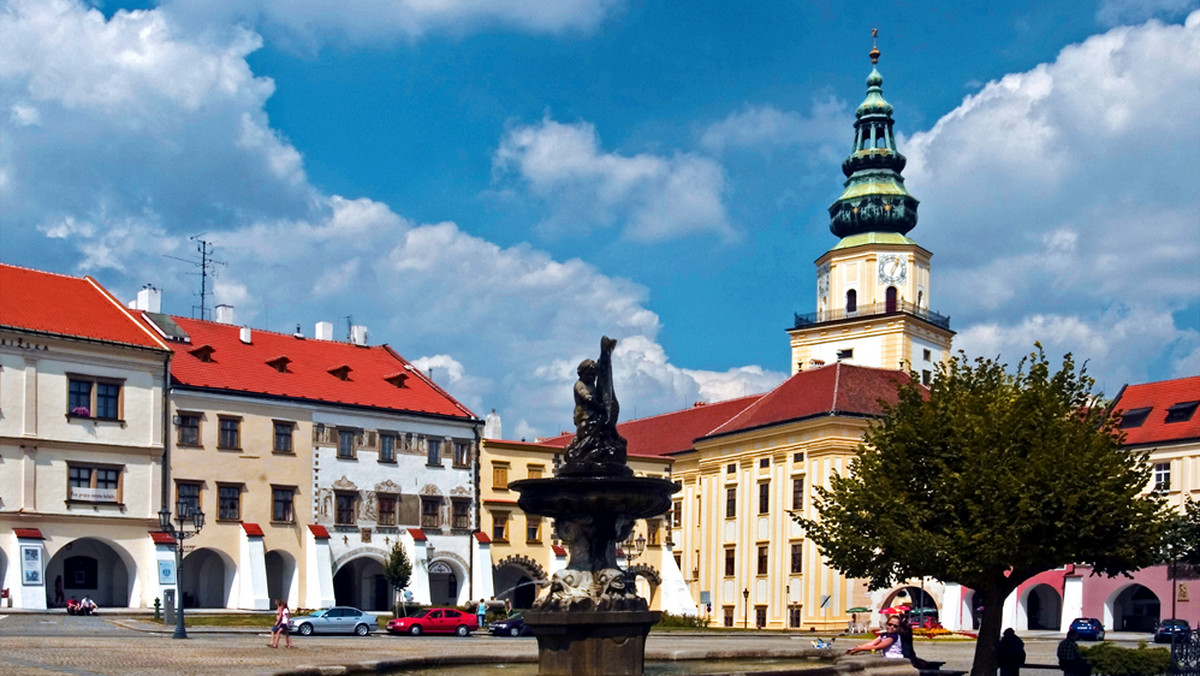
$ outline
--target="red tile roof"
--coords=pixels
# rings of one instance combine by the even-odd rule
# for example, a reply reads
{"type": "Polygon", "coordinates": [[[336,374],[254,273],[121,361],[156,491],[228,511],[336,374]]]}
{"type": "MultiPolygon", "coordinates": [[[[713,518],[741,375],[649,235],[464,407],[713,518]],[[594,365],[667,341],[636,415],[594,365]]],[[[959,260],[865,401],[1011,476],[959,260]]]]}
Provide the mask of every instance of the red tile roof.
{"type": "Polygon", "coordinates": [[[481,544],[487,544],[491,543],[491,538],[485,533],[481,531],[475,531],[473,535],[477,541],[481,544]]]}
{"type": "Polygon", "coordinates": [[[154,544],[165,545],[175,545],[176,541],[174,537],[168,533],[160,531],[150,531],[150,535],[154,544]]]}
{"type": "Polygon", "coordinates": [[[191,338],[191,344],[171,342],[176,355],[171,368],[172,379],[181,386],[240,392],[385,409],[417,412],[459,418],[475,418],[474,414],[387,346],[360,346],[343,342],[319,340],[253,329],[250,344],[242,343],[239,326],[179,317],[171,317],[191,338]],[[212,347],[207,361],[194,354],[197,345],[212,347]],[[286,370],[281,372],[270,364],[282,357],[289,359],[286,370]],[[411,374],[399,388],[394,382],[398,371],[411,374]],[[330,372],[343,367],[349,367],[345,380],[330,372]]]}
{"type": "Polygon", "coordinates": [[[243,522],[241,525],[247,536],[252,536],[263,537],[264,533],[262,529],[258,524],[243,522]]]}
{"type": "Polygon", "coordinates": [[[813,417],[834,415],[863,417],[880,415],[882,411],[881,400],[893,403],[898,400],[897,385],[908,378],[907,374],[897,370],[863,367],[839,363],[832,365],[799,372],[711,432],[708,436],[719,436],[813,417]]]}
{"type": "Polygon", "coordinates": [[[407,528],[408,531],[415,541],[426,541],[427,537],[424,533],[422,529],[418,528],[407,528]]]}
{"type": "MultiPolygon", "coordinates": [[[[908,377],[903,371],[837,364],[797,373],[769,393],[703,405],[619,424],[618,431],[627,441],[629,455],[642,457],[670,455],[691,450],[697,440],[814,417],[831,415],[876,416],[883,412],[878,400],[897,401],[896,384],[908,377]]],[[[542,444],[565,447],[575,435],[567,434],[540,441],[542,444]]]]}
{"type": "Polygon", "coordinates": [[[556,557],[563,557],[567,555],[567,552],[565,548],[559,545],[552,545],[552,550],[556,557]]]}
{"type": "MultiPolygon", "coordinates": [[[[697,405],[687,409],[629,421],[618,424],[618,431],[627,440],[627,455],[642,457],[658,457],[690,450],[695,439],[703,437],[765,395],[753,395],[720,402],[697,405]]],[[[545,445],[565,447],[575,435],[567,434],[540,441],[545,445]]]]}
{"type": "Polygon", "coordinates": [[[310,524],[308,527],[310,531],[316,539],[328,539],[331,537],[325,526],[316,524],[310,524]]]}
{"type": "Polygon", "coordinates": [[[1137,409],[1150,408],[1143,425],[1124,429],[1126,446],[1187,440],[1200,438],[1200,410],[1194,411],[1189,420],[1166,423],[1168,409],[1176,404],[1200,401],[1200,376],[1125,386],[1114,403],[1114,410],[1129,412],[1137,409]]]}
{"type": "Polygon", "coordinates": [[[13,531],[17,538],[26,539],[44,539],[40,529],[34,528],[14,528],[13,531]]]}
{"type": "Polygon", "coordinates": [[[0,264],[0,325],[50,334],[88,339],[148,348],[165,349],[167,345],[91,277],[74,277],[0,264]]]}

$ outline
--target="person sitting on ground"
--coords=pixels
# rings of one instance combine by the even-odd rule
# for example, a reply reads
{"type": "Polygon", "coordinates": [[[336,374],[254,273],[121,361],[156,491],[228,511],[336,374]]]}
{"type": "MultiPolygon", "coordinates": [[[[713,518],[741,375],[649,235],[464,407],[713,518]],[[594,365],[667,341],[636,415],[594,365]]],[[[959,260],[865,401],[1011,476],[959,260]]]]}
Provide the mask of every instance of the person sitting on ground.
{"type": "Polygon", "coordinates": [[[901,622],[900,617],[892,616],[886,620],[884,632],[873,640],[848,649],[846,655],[877,650],[881,650],[884,657],[902,659],[903,655],[900,634],[899,635],[901,622]]]}
{"type": "Polygon", "coordinates": [[[80,608],[80,602],[73,596],[67,601],[66,608],[69,615],[75,615],[79,614],[80,608]]]}
{"type": "Polygon", "coordinates": [[[85,595],[79,604],[79,613],[85,615],[93,615],[98,608],[97,604],[88,596],[85,595]]]}
{"type": "Polygon", "coordinates": [[[1072,629],[1067,632],[1065,639],[1060,642],[1056,652],[1060,667],[1063,671],[1065,676],[1091,676],[1091,666],[1084,658],[1077,643],[1078,635],[1076,631],[1072,629]]]}

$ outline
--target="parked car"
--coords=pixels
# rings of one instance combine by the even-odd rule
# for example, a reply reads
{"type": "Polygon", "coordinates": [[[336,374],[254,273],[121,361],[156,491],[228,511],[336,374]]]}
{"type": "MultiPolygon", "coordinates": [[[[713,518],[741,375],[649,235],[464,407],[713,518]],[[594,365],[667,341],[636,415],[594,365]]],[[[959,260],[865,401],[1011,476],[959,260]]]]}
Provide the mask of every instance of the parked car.
{"type": "Polygon", "coordinates": [[[306,636],[316,633],[351,633],[361,636],[365,636],[378,626],[377,621],[377,616],[352,607],[337,606],[326,609],[318,610],[309,615],[294,617],[289,621],[289,628],[291,632],[306,636]]]}
{"type": "Polygon", "coordinates": [[[1154,639],[1156,643],[1170,643],[1173,635],[1178,637],[1176,641],[1186,641],[1191,630],[1190,626],[1187,620],[1173,619],[1166,619],[1161,622],[1156,630],[1154,639]]]}
{"type": "Polygon", "coordinates": [[[531,635],[531,630],[524,622],[522,610],[516,610],[511,612],[507,618],[489,624],[487,628],[490,634],[497,636],[510,636],[514,637],[531,635]]]}
{"type": "Polygon", "coordinates": [[[452,608],[428,608],[412,616],[398,618],[390,620],[387,624],[387,631],[392,634],[407,634],[418,636],[424,633],[451,633],[461,636],[467,636],[473,631],[478,630],[478,621],[476,615],[452,608]]]}
{"type": "Polygon", "coordinates": [[[1103,625],[1099,619],[1095,618],[1077,618],[1070,624],[1070,629],[1075,631],[1079,638],[1083,640],[1103,641],[1105,636],[1105,631],[1103,625]]]}

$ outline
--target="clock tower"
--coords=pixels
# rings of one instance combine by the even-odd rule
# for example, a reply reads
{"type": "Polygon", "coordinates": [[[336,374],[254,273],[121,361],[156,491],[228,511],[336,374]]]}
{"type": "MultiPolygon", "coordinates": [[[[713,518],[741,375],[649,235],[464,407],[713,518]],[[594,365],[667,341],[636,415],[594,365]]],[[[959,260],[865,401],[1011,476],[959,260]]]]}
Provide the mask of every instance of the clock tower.
{"type": "MultiPolygon", "coordinates": [[[[936,364],[948,358],[952,337],[948,318],[930,310],[930,253],[906,235],[916,226],[918,201],[907,191],[901,174],[907,159],[898,152],[893,132],[892,106],[883,98],[881,75],[874,66],[868,77],[866,97],[856,110],[855,137],[852,151],[841,166],[846,178],[841,196],[829,207],[831,232],[841,239],[834,247],[817,259],[817,312],[797,316],[791,329],[792,373],[838,361],[882,368],[911,368],[928,380],[936,364]]],[[[877,64],[881,52],[874,47],[869,54],[872,64],[877,64]]]]}

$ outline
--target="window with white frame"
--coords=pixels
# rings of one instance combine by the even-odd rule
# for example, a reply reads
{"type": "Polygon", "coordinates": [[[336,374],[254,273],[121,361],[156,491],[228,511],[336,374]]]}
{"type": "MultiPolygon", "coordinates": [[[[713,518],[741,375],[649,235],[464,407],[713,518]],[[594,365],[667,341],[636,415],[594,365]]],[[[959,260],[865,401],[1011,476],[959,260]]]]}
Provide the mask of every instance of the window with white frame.
{"type": "Polygon", "coordinates": [[[1154,492],[1166,492],[1170,490],[1171,486],[1171,467],[1169,462],[1165,463],[1156,463],[1153,468],[1154,492]]]}

